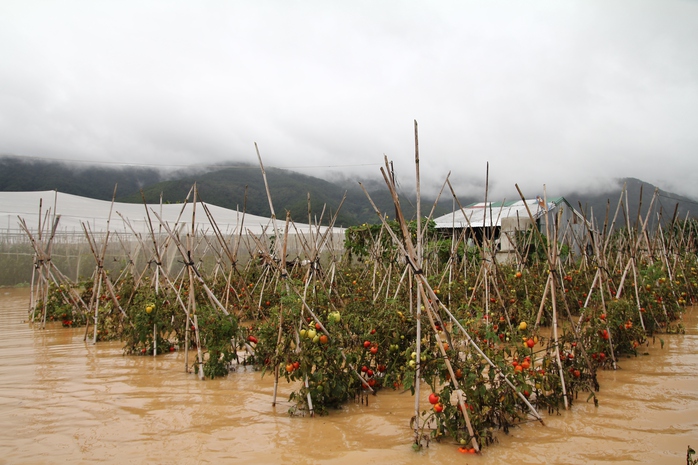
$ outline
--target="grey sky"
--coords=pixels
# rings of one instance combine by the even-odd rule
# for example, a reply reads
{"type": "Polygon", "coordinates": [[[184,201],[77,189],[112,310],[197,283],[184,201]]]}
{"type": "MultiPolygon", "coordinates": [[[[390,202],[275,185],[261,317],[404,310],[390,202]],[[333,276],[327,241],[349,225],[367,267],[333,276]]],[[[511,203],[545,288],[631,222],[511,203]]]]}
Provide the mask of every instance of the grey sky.
{"type": "Polygon", "coordinates": [[[378,178],[384,154],[395,161],[397,172],[407,183],[414,175],[413,119],[418,121],[423,182],[439,187],[449,170],[460,194],[482,193],[486,163],[490,162],[490,185],[495,196],[515,196],[514,182],[534,196],[546,185],[550,196],[570,187],[595,188],[615,177],[633,176],[698,199],[698,73],[698,2],[670,0],[498,1],[204,1],[60,1],[6,0],[0,3],[0,153],[32,157],[169,165],[239,161],[256,163],[254,142],[258,143],[266,166],[291,167],[309,175],[342,174],[361,180],[378,178]]]}

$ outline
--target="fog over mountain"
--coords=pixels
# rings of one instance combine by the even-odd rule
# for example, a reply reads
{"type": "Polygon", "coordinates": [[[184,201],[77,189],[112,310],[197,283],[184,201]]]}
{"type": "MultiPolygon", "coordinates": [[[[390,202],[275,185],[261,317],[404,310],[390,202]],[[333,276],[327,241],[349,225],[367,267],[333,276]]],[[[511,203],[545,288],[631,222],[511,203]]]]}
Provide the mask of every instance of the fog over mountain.
{"type": "MultiPolygon", "coordinates": [[[[148,167],[91,166],[55,161],[30,161],[15,157],[0,157],[0,191],[56,191],[102,200],[111,200],[116,191],[116,200],[122,202],[141,203],[144,198],[149,203],[180,203],[191,197],[191,189],[196,184],[198,198],[210,204],[255,215],[270,216],[270,210],[265,186],[260,167],[253,165],[200,166],[168,172],[148,167]]],[[[336,213],[336,225],[348,226],[363,223],[376,223],[378,219],[364,192],[356,181],[347,179],[337,183],[287,170],[266,166],[265,171],[277,216],[289,211],[295,221],[308,222],[308,203],[310,199],[312,222],[319,221],[326,225],[336,213]]],[[[698,202],[664,190],[644,181],[632,178],[617,179],[605,190],[579,192],[568,189],[555,190],[545,189],[521,191],[528,199],[538,196],[565,197],[575,209],[603,221],[606,214],[612,215],[621,199],[623,185],[627,188],[623,200],[623,210],[635,221],[639,210],[644,217],[651,205],[653,222],[660,215],[666,222],[675,216],[682,220],[690,211],[695,217],[698,210],[698,202]]],[[[478,196],[463,196],[458,193],[461,186],[453,181],[457,203],[448,187],[444,189],[436,205],[437,196],[427,193],[422,194],[422,212],[426,217],[434,207],[433,217],[437,217],[459,206],[484,201],[484,191],[478,196]]],[[[362,185],[383,214],[394,215],[394,205],[383,180],[373,177],[362,185]]],[[[416,216],[416,192],[413,180],[398,176],[397,182],[403,213],[409,218],[416,216]]],[[[493,193],[488,193],[488,201],[519,200],[519,194],[513,186],[507,196],[499,197],[493,193]]],[[[0,214],[9,209],[0,205],[0,214]]]]}
{"type": "Polygon", "coordinates": [[[0,153],[27,158],[180,169],[198,164],[257,163],[256,141],[265,164],[327,179],[381,180],[379,169],[386,154],[405,184],[414,182],[415,119],[418,123],[422,187],[434,195],[449,172],[462,197],[483,197],[488,161],[490,193],[498,197],[509,196],[516,182],[526,192],[572,190],[591,193],[607,188],[616,178],[633,177],[697,199],[698,185],[692,179],[698,168],[698,50],[698,2],[675,0],[573,0],[564,2],[489,0],[414,2],[387,1],[327,2],[323,1],[207,2],[46,2],[30,0],[0,2],[0,153]]]}

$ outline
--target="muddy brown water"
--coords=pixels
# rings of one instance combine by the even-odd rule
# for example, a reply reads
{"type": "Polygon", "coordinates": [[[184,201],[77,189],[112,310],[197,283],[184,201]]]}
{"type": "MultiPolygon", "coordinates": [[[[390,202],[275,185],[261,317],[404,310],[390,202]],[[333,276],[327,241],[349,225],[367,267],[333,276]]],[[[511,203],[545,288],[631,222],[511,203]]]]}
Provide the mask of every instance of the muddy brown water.
{"type": "Polygon", "coordinates": [[[570,410],[557,415],[544,415],[545,427],[534,421],[513,429],[509,435],[500,434],[498,443],[485,449],[480,456],[462,455],[452,442],[434,443],[419,453],[411,450],[412,432],[408,426],[415,405],[412,395],[387,390],[370,397],[368,406],[352,403],[326,417],[292,418],[287,414],[290,386],[282,380],[278,406],[272,407],[273,378],[253,371],[238,371],[223,379],[201,381],[192,374],[184,373],[182,352],[153,357],[123,356],[121,342],[91,344],[83,342],[84,329],[66,329],[54,322],[41,331],[27,325],[28,290],[0,288],[0,464],[101,463],[159,463],[163,464],[218,463],[333,463],[357,465],[363,463],[416,464],[640,463],[685,464],[687,446],[698,447],[698,308],[689,309],[684,318],[687,329],[686,335],[664,335],[664,348],[657,342],[645,350],[649,354],[620,361],[620,370],[600,372],[599,407],[587,402],[582,393],[570,410]]]}

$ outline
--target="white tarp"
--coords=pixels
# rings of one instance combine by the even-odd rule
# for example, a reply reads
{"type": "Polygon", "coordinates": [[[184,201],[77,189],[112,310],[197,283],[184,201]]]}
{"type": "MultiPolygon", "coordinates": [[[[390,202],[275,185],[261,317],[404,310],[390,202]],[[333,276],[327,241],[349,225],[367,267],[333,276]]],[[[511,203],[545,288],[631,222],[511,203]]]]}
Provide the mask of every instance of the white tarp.
{"type": "MultiPolygon", "coordinates": [[[[23,218],[31,231],[38,231],[39,219],[39,207],[41,202],[41,224],[51,224],[54,213],[60,215],[58,229],[59,233],[73,233],[83,235],[82,223],[86,224],[92,232],[99,233],[106,232],[109,215],[113,203],[52,191],[41,191],[37,192],[0,192],[0,233],[15,234],[19,233],[24,234],[19,225],[19,218],[23,218]]],[[[212,205],[206,204],[216,224],[223,234],[239,234],[242,227],[244,233],[250,231],[257,236],[264,232],[271,237],[274,233],[270,218],[252,215],[212,205]]],[[[145,205],[140,204],[114,203],[109,224],[110,231],[129,235],[133,234],[131,228],[141,235],[149,234],[145,205]],[[130,223],[130,227],[126,224],[125,219],[130,223]]],[[[151,221],[156,233],[160,228],[160,223],[154,213],[158,214],[172,229],[180,216],[179,222],[191,231],[193,207],[191,202],[187,204],[178,204],[148,205],[151,221]]],[[[197,203],[195,220],[197,227],[197,232],[212,233],[213,229],[201,203],[197,203]]],[[[308,225],[295,223],[295,228],[306,235],[310,230],[308,225]]],[[[285,216],[277,219],[278,232],[283,233],[285,216]]],[[[334,233],[343,234],[342,228],[334,228],[334,233]]],[[[42,231],[47,231],[50,227],[42,227],[42,231]]],[[[296,232],[292,227],[290,233],[296,232]]]]}
{"type": "MultiPolygon", "coordinates": [[[[544,209],[545,205],[541,199],[530,199],[525,202],[522,200],[505,205],[488,203],[481,202],[450,213],[444,215],[435,219],[436,228],[468,228],[466,227],[478,228],[496,226],[501,226],[502,218],[519,218],[523,220],[528,219],[529,215],[526,208],[526,203],[534,219],[536,219],[545,213],[544,209]]],[[[555,207],[555,203],[549,202],[548,206],[548,210],[553,210],[555,207]]]]}

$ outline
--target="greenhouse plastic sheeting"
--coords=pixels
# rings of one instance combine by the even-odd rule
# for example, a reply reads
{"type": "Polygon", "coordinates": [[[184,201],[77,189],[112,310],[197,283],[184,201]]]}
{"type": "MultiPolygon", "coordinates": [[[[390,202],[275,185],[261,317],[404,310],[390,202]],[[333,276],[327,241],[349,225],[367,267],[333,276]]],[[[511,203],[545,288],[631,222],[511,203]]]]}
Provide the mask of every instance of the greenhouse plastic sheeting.
{"type": "MultiPolygon", "coordinates": [[[[84,235],[82,223],[93,233],[102,233],[108,231],[129,234],[149,234],[146,210],[144,204],[114,203],[112,208],[112,202],[87,198],[53,191],[41,191],[39,192],[0,192],[0,232],[10,234],[24,234],[19,225],[19,218],[23,219],[31,231],[38,231],[40,211],[41,217],[42,231],[46,232],[50,230],[54,214],[60,215],[57,230],[60,234],[73,233],[84,235]],[[110,209],[112,209],[111,220],[109,221],[110,209]]],[[[245,233],[274,235],[271,219],[206,204],[216,224],[223,234],[239,234],[241,227],[245,233]]],[[[173,230],[179,218],[179,228],[187,228],[191,231],[193,210],[192,203],[185,204],[162,204],[148,205],[151,222],[155,231],[164,233],[156,214],[173,230]]],[[[200,202],[197,205],[195,218],[197,230],[213,234],[213,228],[200,202]]],[[[309,226],[296,223],[296,229],[308,231],[309,226]]],[[[283,232],[285,219],[281,219],[276,222],[278,227],[283,232]]],[[[341,228],[334,228],[334,233],[342,233],[341,228]]]]}

